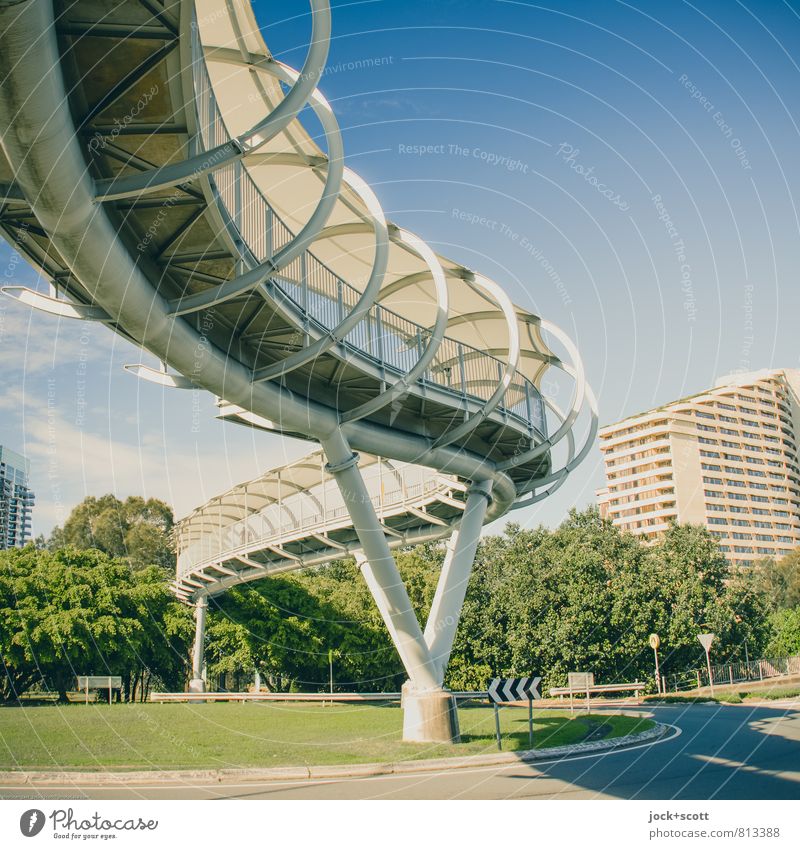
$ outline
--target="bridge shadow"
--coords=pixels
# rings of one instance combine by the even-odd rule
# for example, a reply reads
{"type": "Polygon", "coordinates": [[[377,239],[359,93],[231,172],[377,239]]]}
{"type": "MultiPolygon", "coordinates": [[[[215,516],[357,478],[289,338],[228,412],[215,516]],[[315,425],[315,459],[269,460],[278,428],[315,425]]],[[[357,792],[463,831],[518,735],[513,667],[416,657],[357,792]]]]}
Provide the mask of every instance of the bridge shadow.
{"type": "Polygon", "coordinates": [[[548,798],[587,797],[633,799],[800,799],[800,706],[695,705],[641,707],[638,712],[672,728],[660,742],[615,750],[599,754],[526,762],[525,771],[504,774],[510,781],[519,783],[520,790],[510,790],[510,796],[548,798]]]}

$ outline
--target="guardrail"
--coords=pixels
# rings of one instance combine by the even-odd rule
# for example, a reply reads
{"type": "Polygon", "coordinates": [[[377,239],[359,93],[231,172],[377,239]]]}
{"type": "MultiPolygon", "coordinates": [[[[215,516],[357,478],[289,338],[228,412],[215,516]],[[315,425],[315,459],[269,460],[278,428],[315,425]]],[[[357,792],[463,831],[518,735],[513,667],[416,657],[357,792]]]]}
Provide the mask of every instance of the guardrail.
{"type": "Polygon", "coordinates": [[[185,692],[183,693],[151,693],[150,701],[163,703],[172,702],[242,702],[246,701],[263,702],[284,702],[288,701],[301,702],[328,702],[332,701],[343,702],[398,701],[401,697],[400,693],[274,693],[222,692],[213,692],[195,693],[185,692]]]}
{"type": "MultiPolygon", "coordinates": [[[[222,692],[196,693],[191,692],[173,693],[151,693],[149,701],[162,703],[175,702],[211,702],[234,701],[240,702],[251,701],[274,702],[376,702],[400,701],[403,695],[399,692],[371,693],[342,692],[326,693],[236,692],[222,692]]],[[[462,700],[487,700],[489,694],[485,691],[454,691],[450,694],[455,698],[462,700]]]]}
{"type": "MultiPolygon", "coordinates": [[[[401,692],[367,693],[345,692],[294,693],[288,692],[237,692],[217,691],[211,692],[150,693],[149,701],[160,703],[201,702],[301,702],[310,703],[339,702],[383,702],[400,701],[402,696],[401,692]]],[[[590,688],[601,693],[628,690],[642,691],[647,687],[643,682],[637,682],[633,684],[613,685],[602,685],[590,688]]],[[[451,695],[458,700],[466,701],[473,700],[480,701],[489,699],[488,691],[452,691],[451,695]]],[[[569,693],[569,688],[551,688],[550,695],[562,695],[558,692],[563,690],[565,695],[569,693]]],[[[574,690],[577,695],[586,692],[574,690]]],[[[541,705],[541,707],[553,707],[553,705],[541,705]]]]}
{"type": "MultiPolygon", "coordinates": [[[[264,262],[293,239],[294,234],[273,208],[239,159],[214,172],[209,178],[230,221],[257,262],[264,262]]],[[[297,310],[322,334],[334,329],[360,300],[361,293],[333,271],[309,251],[305,252],[272,279],[297,310]]],[[[413,322],[379,304],[373,304],[362,320],[345,336],[344,345],[398,376],[406,374],[416,362],[430,335],[429,329],[413,322]]],[[[420,380],[459,396],[488,401],[502,380],[505,364],[493,355],[445,336],[431,364],[420,380]]],[[[215,96],[196,26],[192,33],[195,89],[200,140],[207,150],[232,141],[215,96]]],[[[517,373],[497,409],[546,436],[546,420],[543,400],[532,381],[517,373]]]]}
{"type": "Polygon", "coordinates": [[[632,691],[638,703],[640,693],[648,687],[646,683],[638,681],[633,682],[610,684],[590,684],[583,686],[552,687],[548,690],[551,697],[556,696],[561,700],[568,695],[569,699],[570,711],[574,713],[574,699],[576,695],[584,697],[582,703],[588,713],[590,709],[590,699],[592,694],[600,695],[632,691]]]}
{"type": "Polygon", "coordinates": [[[592,685],[587,688],[553,687],[549,691],[549,695],[562,697],[566,695],[582,695],[596,693],[602,694],[603,693],[624,692],[628,691],[639,692],[644,691],[648,686],[643,682],[633,682],[631,683],[596,685],[592,685]]]}

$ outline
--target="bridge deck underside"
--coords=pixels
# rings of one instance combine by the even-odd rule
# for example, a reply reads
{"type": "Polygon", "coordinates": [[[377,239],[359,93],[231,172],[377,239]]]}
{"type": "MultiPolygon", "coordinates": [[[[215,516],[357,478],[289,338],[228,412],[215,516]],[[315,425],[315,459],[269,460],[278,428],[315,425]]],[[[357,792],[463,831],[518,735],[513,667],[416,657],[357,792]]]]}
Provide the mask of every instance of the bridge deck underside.
{"type": "MultiPolygon", "coordinates": [[[[139,3],[110,4],[87,0],[65,6],[57,24],[72,114],[91,155],[90,171],[97,180],[131,174],[181,160],[192,151],[185,102],[180,83],[177,4],[168,4],[161,23],[154,23],[151,12],[139,3]]],[[[209,187],[198,182],[104,205],[139,266],[145,268],[157,292],[168,301],[207,290],[240,273],[244,263],[216,204],[209,202],[209,187]]],[[[313,319],[342,307],[304,278],[299,259],[263,287],[189,317],[211,342],[254,371],[273,365],[325,332],[324,324],[313,319]],[[309,286],[314,307],[308,310],[309,286]]],[[[383,391],[403,374],[403,363],[414,364],[420,340],[364,322],[345,340],[312,361],[281,378],[284,387],[346,413],[383,391]]],[[[459,384],[459,365],[445,353],[403,398],[369,415],[367,420],[436,439],[480,409],[497,382],[498,374],[472,375],[468,386],[459,384]]],[[[0,178],[6,197],[0,209],[0,227],[54,281],[58,291],[79,302],[92,303],[92,294],[73,278],[22,197],[15,197],[11,168],[0,155],[0,178]]],[[[523,416],[496,411],[459,442],[463,449],[496,462],[522,452],[543,439],[544,421],[538,430],[529,427],[523,416]]],[[[548,451],[531,462],[508,470],[519,491],[550,468],[548,451]]],[[[507,408],[523,401],[521,386],[511,385],[507,408]]]]}
{"type": "MultiPolygon", "coordinates": [[[[184,572],[180,571],[173,585],[176,592],[187,601],[199,590],[213,597],[231,586],[269,576],[321,564],[346,557],[361,546],[350,516],[345,515],[320,515],[307,518],[260,535],[248,530],[239,531],[239,540],[229,540],[223,551],[212,552],[204,559],[197,558],[184,572]]],[[[375,505],[388,539],[400,544],[408,531],[427,531],[432,538],[440,537],[443,529],[451,528],[462,514],[464,507],[462,490],[443,482],[412,498],[375,505]]]]}

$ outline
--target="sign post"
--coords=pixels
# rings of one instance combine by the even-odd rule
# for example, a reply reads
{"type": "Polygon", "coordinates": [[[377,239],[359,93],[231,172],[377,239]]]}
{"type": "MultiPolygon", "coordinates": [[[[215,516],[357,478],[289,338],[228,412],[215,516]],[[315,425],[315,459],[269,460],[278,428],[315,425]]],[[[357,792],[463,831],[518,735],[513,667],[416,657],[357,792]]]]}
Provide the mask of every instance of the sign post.
{"type": "Polygon", "coordinates": [[[707,633],[705,634],[699,634],[698,638],[705,651],[711,696],[714,697],[714,686],[712,670],[710,662],[710,649],[716,635],[712,633],[707,633]]]}
{"type": "Polygon", "coordinates": [[[496,678],[491,681],[488,688],[488,696],[493,705],[494,710],[496,734],[498,749],[502,750],[499,716],[499,705],[513,702],[528,701],[528,715],[529,747],[533,749],[533,700],[541,699],[541,694],[538,688],[541,681],[541,677],[527,677],[525,678],[512,678],[506,679],[496,678]]]}
{"type": "Polygon", "coordinates": [[[330,690],[330,694],[333,695],[333,649],[329,649],[328,655],[329,663],[329,672],[330,690]]]}
{"type": "Polygon", "coordinates": [[[660,637],[656,632],[649,635],[649,646],[653,649],[655,658],[655,680],[657,688],[659,695],[662,691],[658,655],[658,649],[660,645],[660,637]]]}
{"type": "Polygon", "coordinates": [[[85,702],[88,705],[90,688],[95,689],[107,688],[109,695],[109,704],[112,704],[113,692],[114,689],[121,690],[122,684],[122,680],[121,676],[100,675],[96,676],[77,676],[77,690],[84,690],[85,702]]]}
{"type": "Polygon", "coordinates": [[[593,673],[587,672],[568,672],[568,684],[570,696],[570,710],[572,715],[574,713],[573,700],[573,694],[576,692],[584,692],[586,697],[586,712],[589,713],[590,709],[590,689],[594,684],[594,677],[593,673]]]}
{"type": "Polygon", "coordinates": [[[529,749],[533,749],[533,699],[529,698],[528,704],[529,734],[529,749]]]}

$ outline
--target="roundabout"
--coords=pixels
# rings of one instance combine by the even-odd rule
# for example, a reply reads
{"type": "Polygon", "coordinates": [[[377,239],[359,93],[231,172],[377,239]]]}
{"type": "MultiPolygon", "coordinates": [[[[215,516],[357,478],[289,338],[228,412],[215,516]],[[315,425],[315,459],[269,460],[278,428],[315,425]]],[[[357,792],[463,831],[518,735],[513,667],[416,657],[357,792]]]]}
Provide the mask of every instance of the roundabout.
{"type": "Polygon", "coordinates": [[[800,739],[800,714],[796,700],[768,705],[686,705],[631,708],[625,712],[656,720],[656,728],[643,733],[653,737],[596,751],[538,752],[535,760],[527,759],[523,752],[421,762],[369,764],[344,770],[341,766],[289,768],[282,776],[276,772],[265,778],[256,772],[237,770],[224,775],[210,772],[184,775],[161,773],[140,774],[141,782],[130,782],[131,773],[119,773],[117,780],[99,773],[82,777],[61,773],[39,782],[6,772],[0,781],[0,793],[5,798],[62,798],[65,793],[91,799],[499,799],[598,799],[677,800],[800,799],[800,773],[795,756],[800,739]]]}

